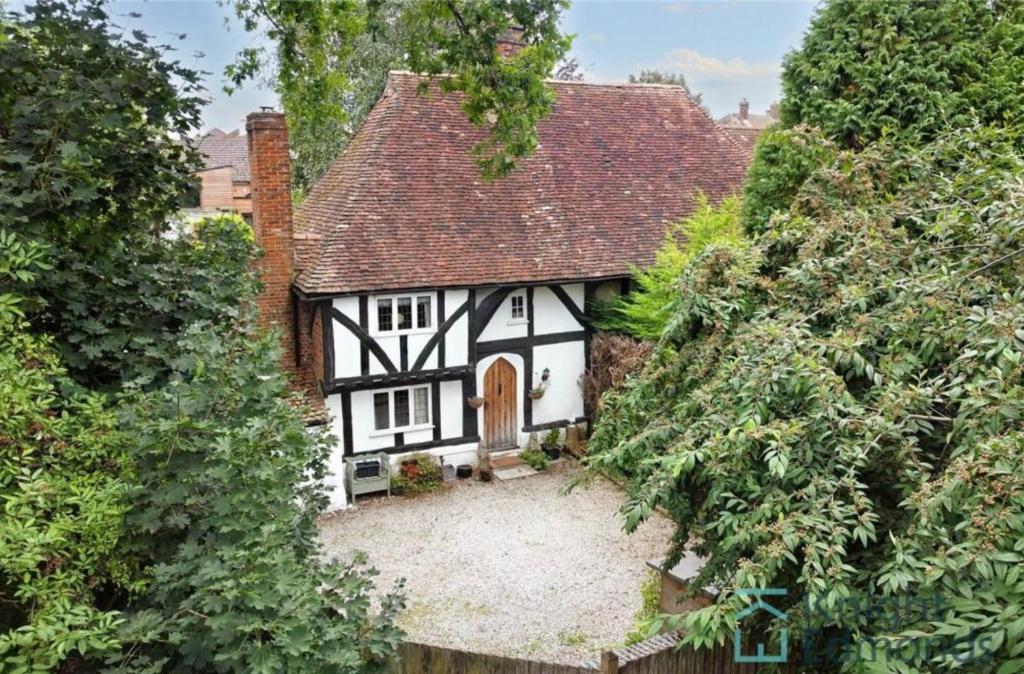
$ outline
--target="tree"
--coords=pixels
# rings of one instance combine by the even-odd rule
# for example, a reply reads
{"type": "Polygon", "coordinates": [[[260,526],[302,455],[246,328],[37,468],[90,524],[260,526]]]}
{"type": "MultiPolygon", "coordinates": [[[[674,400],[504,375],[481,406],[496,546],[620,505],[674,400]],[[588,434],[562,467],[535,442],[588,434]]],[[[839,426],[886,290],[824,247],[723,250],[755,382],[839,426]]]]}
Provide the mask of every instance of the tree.
{"type": "Polygon", "coordinates": [[[892,2],[888,0],[835,0],[822,5],[812,21],[800,48],[785,56],[782,77],[781,128],[763,136],[750,172],[759,179],[748,182],[743,217],[747,231],[758,233],[768,222],[774,209],[789,202],[815,166],[827,164],[829,152],[814,148],[806,131],[796,131],[791,139],[788,129],[802,127],[818,131],[825,141],[841,148],[860,149],[880,138],[891,138],[897,143],[920,147],[943,132],[976,123],[1001,125],[1013,123],[1024,103],[1024,87],[1020,87],[1020,74],[1024,69],[1024,5],[1018,2],[989,2],[985,0],[951,0],[947,2],[892,2]]]}
{"type": "Polygon", "coordinates": [[[1024,7],[1018,2],[988,2],[984,0],[956,0],[941,3],[839,0],[824,4],[816,14],[800,48],[785,57],[782,80],[784,94],[780,111],[784,126],[804,124],[819,128],[842,147],[859,148],[887,134],[906,136],[909,142],[924,143],[946,129],[963,127],[973,122],[1002,124],[1013,121],[1024,102],[1018,74],[1024,69],[1024,7]]]}
{"type": "Polygon", "coordinates": [[[685,77],[682,73],[658,70],[659,69],[641,69],[640,73],[637,75],[630,74],[628,79],[630,83],[659,84],[678,86],[682,87],[698,105],[702,105],[702,94],[693,92],[687,83],[685,77]]]}
{"type": "Polygon", "coordinates": [[[552,78],[561,81],[580,81],[584,80],[585,74],[581,65],[577,58],[574,57],[561,60],[556,66],[553,73],[552,78]]]}
{"type": "Polygon", "coordinates": [[[344,567],[321,562],[313,520],[322,509],[325,438],[307,431],[278,371],[274,336],[255,332],[253,312],[258,282],[251,263],[256,252],[250,227],[235,215],[214,218],[171,231],[169,222],[193,166],[191,152],[173,141],[188,134],[198,109],[189,76],[139,37],[121,38],[113,31],[100,4],[47,2],[4,17],[0,42],[0,205],[0,500],[5,514],[0,529],[0,671],[168,671],[379,671],[396,646],[393,618],[400,601],[390,594],[371,602],[371,574],[359,565],[344,567]]]}
{"type": "Polygon", "coordinates": [[[322,481],[328,452],[333,445],[323,432],[308,431],[288,394],[288,383],[278,366],[281,351],[275,334],[258,335],[251,315],[224,326],[195,323],[181,338],[186,347],[167,386],[132,398],[121,414],[137,469],[139,487],[126,523],[127,542],[123,549],[138,557],[149,580],[149,591],[135,600],[122,638],[131,645],[115,671],[134,671],[153,662],[166,672],[223,671],[240,672],[263,671],[317,673],[382,671],[396,650],[401,635],[392,622],[402,603],[396,594],[385,594],[374,608],[371,577],[360,565],[323,564],[315,520],[327,503],[322,481]]]}
{"type": "MultiPolygon", "coordinates": [[[[0,296],[0,508],[0,603],[0,669],[6,672],[52,671],[62,664],[100,658],[120,648],[117,632],[121,617],[112,609],[117,597],[136,586],[132,566],[119,549],[130,493],[130,464],[117,431],[116,416],[103,395],[65,391],[73,388],[47,338],[33,335],[23,317],[20,298],[9,292],[0,296]]],[[[0,230],[0,279],[26,281],[47,270],[41,246],[0,230]]]]}
{"type": "Polygon", "coordinates": [[[439,79],[442,90],[464,93],[463,109],[473,124],[490,128],[489,137],[473,148],[485,177],[499,177],[514,169],[516,160],[531,153],[537,145],[536,122],[549,112],[554,98],[543,82],[569,47],[570,39],[559,32],[558,19],[568,0],[504,0],[495,3],[466,0],[398,2],[394,0],[340,3],[321,0],[310,2],[235,0],[234,7],[248,30],[265,30],[276,46],[273,65],[264,50],[254,48],[243,51],[227,73],[236,85],[270,68],[295,138],[297,155],[293,165],[298,188],[305,191],[323,171],[366,111],[366,102],[381,90],[387,67],[400,66],[439,79]],[[525,47],[508,59],[498,53],[498,39],[510,28],[521,28],[525,47]],[[368,48],[378,55],[368,64],[365,55],[368,48]],[[335,135],[318,143],[315,136],[335,135]]]}
{"type": "Polygon", "coordinates": [[[789,610],[790,648],[800,639],[806,665],[838,669],[840,661],[814,662],[831,640],[845,655],[878,647],[898,653],[885,662],[843,661],[843,669],[1024,671],[1022,544],[1024,532],[1024,312],[1021,177],[1024,173],[1019,131],[980,128],[955,132],[919,149],[889,142],[842,154],[806,179],[791,207],[750,247],[710,246],[687,264],[679,278],[675,311],[643,376],[629,380],[621,391],[607,396],[591,441],[591,467],[626,476],[630,490],[624,514],[629,530],[661,506],[676,522],[672,559],[690,542],[708,560],[691,587],[715,585],[722,591],[714,605],[669,621],[697,645],[724,641],[749,600],[738,589],[782,587],[789,595],[770,602],[789,610]],[[843,600],[870,596],[938,598],[943,610],[879,615],[850,610],[843,600]],[[920,640],[948,649],[950,655],[931,660],[920,640]]]}
{"type": "Polygon", "coordinates": [[[596,323],[600,328],[625,333],[640,340],[657,341],[661,336],[675,310],[678,299],[678,278],[691,260],[709,246],[748,246],[739,223],[740,201],[734,197],[727,198],[715,207],[702,195],[693,214],[667,230],[664,242],[657,252],[654,264],[647,268],[633,270],[634,290],[617,301],[603,313],[607,315],[596,323]]]}

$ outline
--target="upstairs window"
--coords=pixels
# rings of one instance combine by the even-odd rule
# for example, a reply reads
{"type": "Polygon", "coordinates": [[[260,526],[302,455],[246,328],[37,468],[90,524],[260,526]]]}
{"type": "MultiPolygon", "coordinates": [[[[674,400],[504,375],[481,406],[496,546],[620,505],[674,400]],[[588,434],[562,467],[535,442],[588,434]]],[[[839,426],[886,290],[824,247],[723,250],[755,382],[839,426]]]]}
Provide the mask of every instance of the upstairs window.
{"type": "Polygon", "coordinates": [[[373,393],[374,423],[374,431],[389,432],[398,432],[430,425],[431,413],[429,399],[429,386],[414,386],[373,393]]]}
{"type": "Polygon", "coordinates": [[[510,295],[510,322],[526,322],[525,296],[521,291],[510,295]]]}
{"type": "Polygon", "coordinates": [[[377,333],[397,333],[428,329],[432,328],[432,295],[410,295],[381,298],[376,299],[377,313],[377,333]]]}

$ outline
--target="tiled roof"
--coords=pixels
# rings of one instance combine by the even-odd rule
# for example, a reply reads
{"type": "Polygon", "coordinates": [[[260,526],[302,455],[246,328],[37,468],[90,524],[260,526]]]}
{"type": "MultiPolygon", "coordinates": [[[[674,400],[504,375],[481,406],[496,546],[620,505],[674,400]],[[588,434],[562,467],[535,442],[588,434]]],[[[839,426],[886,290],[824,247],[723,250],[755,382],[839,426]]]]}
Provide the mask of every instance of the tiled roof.
{"type": "Polygon", "coordinates": [[[769,114],[760,114],[752,113],[744,117],[737,113],[731,113],[722,117],[718,120],[719,124],[727,128],[754,129],[761,130],[778,121],[777,118],[769,114]]]}
{"type": "Polygon", "coordinates": [[[749,156],[678,87],[658,85],[603,85],[573,82],[551,82],[557,98],[552,113],[538,124],[540,146],[512,175],[490,182],[483,181],[470,149],[487,131],[470,125],[461,109],[459,94],[442,94],[435,84],[427,95],[418,94],[419,76],[392,72],[384,94],[346,149],[311,191],[295,215],[300,270],[296,285],[310,295],[388,289],[479,285],[627,276],[631,266],[651,263],[667,225],[692,211],[696,193],[703,191],[715,200],[740,190],[749,156]]]}
{"type": "Polygon", "coordinates": [[[746,150],[748,154],[752,155],[757,140],[764,129],[758,128],[728,127],[724,127],[727,134],[731,137],[746,150]]]}
{"type": "Polygon", "coordinates": [[[226,166],[231,166],[233,170],[233,182],[250,182],[250,170],[246,135],[240,135],[236,129],[227,133],[215,128],[200,138],[196,146],[203,156],[206,170],[226,166]]]}

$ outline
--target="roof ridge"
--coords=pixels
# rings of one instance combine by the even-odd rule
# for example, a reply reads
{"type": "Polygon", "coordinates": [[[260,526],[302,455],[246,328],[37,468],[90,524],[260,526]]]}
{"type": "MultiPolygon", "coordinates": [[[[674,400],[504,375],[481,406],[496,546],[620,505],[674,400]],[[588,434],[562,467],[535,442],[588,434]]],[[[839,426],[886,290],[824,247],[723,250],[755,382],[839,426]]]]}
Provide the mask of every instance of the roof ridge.
{"type": "MultiPolygon", "coordinates": [[[[558,85],[621,88],[644,88],[674,90],[686,90],[682,85],[658,83],[576,80],[562,80],[554,78],[544,78],[544,82],[558,85]]],[[[388,76],[396,75],[416,77],[425,79],[435,77],[449,79],[451,75],[443,73],[434,75],[417,73],[413,71],[401,69],[392,69],[388,71],[388,76]]]]}

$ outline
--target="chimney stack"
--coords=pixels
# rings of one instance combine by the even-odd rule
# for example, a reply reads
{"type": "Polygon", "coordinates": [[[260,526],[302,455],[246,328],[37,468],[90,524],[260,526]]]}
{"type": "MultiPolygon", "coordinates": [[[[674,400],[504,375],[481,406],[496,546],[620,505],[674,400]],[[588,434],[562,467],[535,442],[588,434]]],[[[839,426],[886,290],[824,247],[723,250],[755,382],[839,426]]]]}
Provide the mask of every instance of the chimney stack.
{"type": "Polygon", "coordinates": [[[497,43],[498,51],[501,57],[506,58],[514,55],[520,51],[526,44],[524,40],[524,30],[520,27],[513,26],[505,30],[502,35],[498,38],[497,43]]]}
{"type": "Polygon", "coordinates": [[[262,247],[265,255],[256,262],[264,288],[257,299],[260,325],[265,328],[277,328],[283,349],[281,364],[288,371],[295,374],[297,361],[294,322],[294,299],[291,290],[295,266],[293,242],[290,161],[287,123],[283,113],[263,111],[247,115],[246,125],[250,163],[253,225],[256,242],[262,247]]]}
{"type": "Polygon", "coordinates": [[[775,101],[770,104],[769,111],[769,115],[772,119],[777,120],[780,118],[780,109],[779,102],[775,101]]]}
{"type": "Polygon", "coordinates": [[[739,113],[740,119],[744,121],[748,120],[749,116],[749,102],[746,98],[742,98],[739,103],[739,113]]]}

